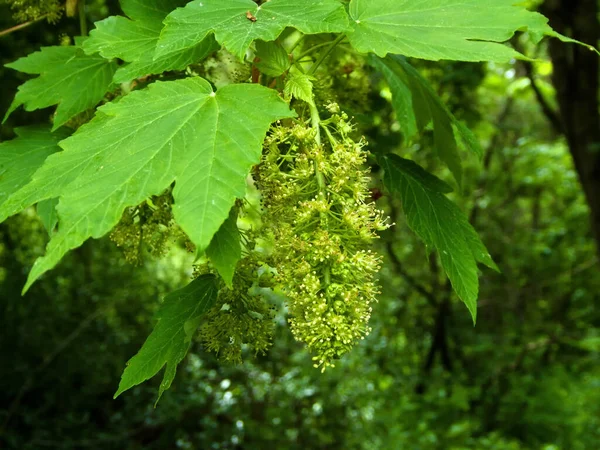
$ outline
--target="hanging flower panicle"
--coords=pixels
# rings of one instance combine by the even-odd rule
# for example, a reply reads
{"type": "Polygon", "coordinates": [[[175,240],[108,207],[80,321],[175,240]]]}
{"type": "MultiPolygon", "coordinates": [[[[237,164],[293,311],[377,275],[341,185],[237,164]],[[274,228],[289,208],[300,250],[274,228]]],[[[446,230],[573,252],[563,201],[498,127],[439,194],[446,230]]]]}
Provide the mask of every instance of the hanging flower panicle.
{"type": "MultiPolygon", "coordinates": [[[[242,348],[247,347],[256,354],[265,354],[271,345],[275,326],[274,318],[275,314],[275,308],[269,304],[258,288],[268,286],[271,278],[270,272],[262,270],[263,265],[259,260],[256,252],[251,252],[237,264],[232,288],[227,287],[222,282],[215,305],[207,312],[203,318],[199,336],[204,348],[217,354],[220,360],[235,363],[242,363],[242,348]]],[[[196,266],[195,277],[208,272],[214,272],[208,264],[196,266]]]]}
{"type": "MultiPolygon", "coordinates": [[[[316,138],[317,130],[301,122],[290,127],[275,127],[265,141],[265,155],[257,173],[257,177],[264,201],[265,213],[264,221],[271,233],[274,244],[273,265],[277,271],[277,281],[287,294],[290,327],[297,340],[305,342],[314,353],[315,366],[324,369],[349,350],[357,340],[363,339],[371,330],[368,324],[372,308],[379,291],[375,279],[381,260],[370,248],[378,232],[390,226],[370,198],[368,169],[364,167],[367,156],[363,139],[357,142],[350,137],[353,131],[346,114],[336,114],[320,123],[327,138],[325,144],[319,144],[316,138]]],[[[328,110],[337,112],[336,105],[329,105],[328,110]]]]}

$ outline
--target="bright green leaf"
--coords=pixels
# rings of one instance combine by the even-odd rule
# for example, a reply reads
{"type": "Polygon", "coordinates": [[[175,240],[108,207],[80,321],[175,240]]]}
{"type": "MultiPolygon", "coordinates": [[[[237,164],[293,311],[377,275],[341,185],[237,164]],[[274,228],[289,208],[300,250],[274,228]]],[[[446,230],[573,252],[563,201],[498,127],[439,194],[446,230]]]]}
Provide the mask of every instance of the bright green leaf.
{"type": "Polygon", "coordinates": [[[115,398],[123,392],[153,377],[166,365],[165,371],[159,390],[157,402],[165,390],[169,388],[174,378],[177,366],[183,359],[187,353],[194,333],[198,326],[202,316],[214,303],[217,297],[217,289],[216,280],[213,275],[202,275],[183,288],[168,294],[156,315],[158,322],[138,353],[129,360],[122,376],[115,398]]]}
{"type": "Polygon", "coordinates": [[[286,78],[286,82],[284,88],[284,95],[288,100],[293,97],[304,101],[314,106],[313,85],[312,81],[316,78],[299,72],[293,72],[286,78]]]}
{"type": "Polygon", "coordinates": [[[405,135],[407,139],[413,138],[417,130],[421,131],[432,122],[433,128],[434,146],[437,156],[449,167],[460,186],[462,178],[461,158],[458,152],[455,134],[459,137],[460,143],[470,151],[481,157],[482,151],[478,142],[469,129],[459,122],[447,108],[428,82],[402,57],[394,56],[389,56],[384,59],[370,57],[371,64],[383,74],[390,87],[392,95],[392,101],[401,130],[405,135]]]}
{"type": "Polygon", "coordinates": [[[130,63],[119,68],[114,76],[114,82],[119,83],[126,82],[139,77],[150,74],[158,74],[168,70],[181,70],[189,65],[202,59],[217,49],[216,41],[211,36],[193,46],[179,51],[167,53],[154,61],[153,55],[163,25],[162,22],[167,14],[177,7],[185,4],[185,0],[148,0],[144,2],[137,0],[126,0],[121,2],[124,11],[131,19],[120,16],[112,16],[96,23],[96,28],[90,32],[90,37],[83,43],[83,48],[89,55],[98,52],[107,59],[118,58],[130,63]]]}
{"type": "Polygon", "coordinates": [[[340,32],[348,30],[348,17],[342,5],[338,0],[271,0],[259,6],[252,0],[196,0],[187,4],[185,8],[177,9],[167,16],[155,56],[159,58],[166,54],[192,47],[207,37],[210,33],[214,33],[217,41],[242,60],[253,40],[274,41],[286,27],[293,27],[306,34],[314,34],[332,32],[340,32]]]}
{"type": "Polygon", "coordinates": [[[99,238],[117,224],[125,208],[139,204],[152,195],[158,195],[175,180],[173,216],[201,252],[205,249],[227,216],[235,200],[244,196],[247,176],[251,167],[259,162],[264,138],[271,123],[275,120],[295,115],[274,91],[258,85],[227,85],[215,93],[208,82],[201,78],[188,78],[176,81],[152,83],[148,89],[133,92],[117,102],[102,106],[93,120],[79,129],[76,134],[60,143],[64,151],[50,157],[34,176],[31,182],[13,195],[0,209],[0,221],[32,204],[48,198],[61,197],[57,208],[61,225],[48,244],[46,255],[36,261],[30,273],[25,290],[45,272],[53,268],[66,252],[80,245],[89,237],[99,238]]]}
{"type": "Polygon", "coordinates": [[[516,31],[528,31],[539,39],[545,35],[557,37],[564,41],[573,41],[554,32],[547,24],[547,19],[539,13],[529,11],[516,0],[352,0],[349,9],[353,31],[348,34],[349,39],[354,48],[361,52],[372,52],[382,57],[389,53],[431,60],[494,61],[503,63],[523,56],[509,46],[501,44],[510,39],[516,31]]]}
{"type": "Polygon", "coordinates": [[[59,130],[53,133],[44,127],[28,127],[15,129],[18,138],[0,143],[0,207],[12,195],[28,183],[33,175],[42,165],[48,156],[60,150],[58,143],[69,135],[65,130],[59,130]]]}
{"type": "Polygon", "coordinates": [[[290,62],[288,54],[282,46],[275,42],[266,42],[260,40],[256,42],[256,58],[255,65],[261,72],[269,76],[278,77],[290,68],[290,62]]]}
{"type": "Polygon", "coordinates": [[[140,20],[133,20],[120,16],[112,16],[95,23],[96,28],[90,32],[90,37],[84,42],[83,48],[87,54],[100,53],[103,57],[108,59],[119,58],[125,61],[135,61],[154,51],[161,27],[161,21],[152,22],[148,22],[140,20]]]}
{"type": "Polygon", "coordinates": [[[237,225],[237,210],[235,207],[231,209],[229,216],[223,223],[212,239],[206,251],[207,255],[221,276],[224,280],[228,287],[232,288],[235,269],[237,263],[241,258],[241,251],[240,234],[237,225]]]}
{"type": "Polygon", "coordinates": [[[178,7],[184,6],[189,0],[120,0],[119,2],[123,12],[129,17],[149,22],[160,22],[173,10],[178,7]]]}
{"type": "Polygon", "coordinates": [[[396,120],[399,124],[401,132],[405,140],[409,141],[417,135],[419,131],[414,111],[412,94],[407,77],[401,68],[396,67],[395,70],[391,67],[393,63],[388,59],[383,60],[377,57],[370,56],[369,60],[372,66],[380,72],[384,77],[390,89],[392,95],[391,102],[395,112],[396,120]]]}
{"type": "Polygon", "coordinates": [[[484,245],[462,211],[443,194],[450,188],[445,183],[413,162],[393,154],[382,157],[381,164],[384,169],[384,182],[388,190],[400,199],[408,226],[421,238],[428,248],[434,248],[438,251],[441,263],[456,293],[469,309],[474,323],[476,319],[476,305],[479,284],[478,280],[477,261],[491,268],[497,269],[484,245]]]}
{"type": "Polygon", "coordinates": [[[115,62],[110,62],[98,55],[86,55],[79,46],[56,46],[54,47],[44,47],[40,50],[6,65],[6,67],[30,74],[39,74],[40,76],[26,82],[18,88],[18,91],[4,118],[4,122],[12,112],[22,104],[28,112],[54,105],[58,105],[54,119],[53,131],[58,128],[79,113],[93,107],[99,103],[112,86],[112,79],[117,67],[115,62]]]}
{"type": "Polygon", "coordinates": [[[44,227],[50,236],[53,232],[58,222],[58,215],[56,211],[56,207],[58,203],[58,198],[52,198],[50,199],[43,200],[37,204],[36,209],[38,215],[44,227]]]}

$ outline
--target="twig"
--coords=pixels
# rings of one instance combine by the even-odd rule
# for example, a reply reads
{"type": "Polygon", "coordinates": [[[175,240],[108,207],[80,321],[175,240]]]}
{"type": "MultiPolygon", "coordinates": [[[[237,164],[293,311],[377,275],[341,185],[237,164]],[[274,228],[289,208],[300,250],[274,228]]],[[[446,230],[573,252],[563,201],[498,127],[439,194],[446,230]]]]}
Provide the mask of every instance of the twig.
{"type": "Polygon", "coordinates": [[[325,50],[311,67],[308,73],[309,75],[313,75],[322,62],[323,62],[335,47],[338,44],[345,38],[345,34],[340,34],[325,50]]]}
{"type": "Polygon", "coordinates": [[[434,295],[430,292],[423,286],[417,282],[415,278],[407,272],[405,270],[400,260],[394,251],[392,241],[387,241],[386,244],[388,254],[396,272],[402,276],[409,285],[413,288],[427,300],[430,305],[435,307],[437,304],[437,300],[434,295]]]}
{"type": "MultiPolygon", "coordinates": [[[[560,134],[564,134],[564,128],[559,116],[558,112],[553,109],[539,88],[536,81],[533,63],[529,61],[521,61],[521,63],[526,75],[530,82],[530,85],[541,108],[543,113],[550,123],[555,131],[560,134]]],[[[523,54],[523,50],[517,39],[512,40],[513,47],[519,52],[523,54]]]]}
{"type": "Polygon", "coordinates": [[[0,31],[0,37],[4,36],[16,31],[20,30],[29,26],[47,17],[47,14],[38,18],[12,27],[4,30],[0,31]]]}

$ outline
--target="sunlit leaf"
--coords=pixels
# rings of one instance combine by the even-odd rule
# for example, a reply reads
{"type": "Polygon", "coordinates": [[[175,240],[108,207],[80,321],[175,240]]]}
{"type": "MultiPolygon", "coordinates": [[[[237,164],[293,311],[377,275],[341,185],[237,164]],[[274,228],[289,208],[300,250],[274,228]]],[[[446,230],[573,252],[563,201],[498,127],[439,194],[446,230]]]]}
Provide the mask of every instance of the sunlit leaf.
{"type": "Polygon", "coordinates": [[[17,135],[15,139],[0,143],[0,207],[12,195],[28,183],[33,175],[42,165],[48,156],[60,150],[58,143],[69,135],[66,130],[58,130],[53,133],[46,127],[27,127],[14,129],[17,135]]]}
{"type": "Polygon", "coordinates": [[[241,258],[241,251],[240,234],[236,224],[237,218],[237,212],[235,206],[230,212],[229,216],[223,223],[212,239],[206,251],[207,255],[221,276],[224,280],[228,287],[232,288],[233,280],[236,264],[241,258]]]}
{"type": "Polygon", "coordinates": [[[313,89],[313,85],[314,77],[298,72],[293,72],[286,78],[286,82],[284,88],[284,94],[287,99],[294,98],[305,101],[310,104],[314,104],[313,89]]]}
{"type": "Polygon", "coordinates": [[[195,0],[168,15],[157,48],[156,57],[193,47],[204,40],[210,33],[214,33],[217,41],[241,59],[253,40],[274,41],[286,27],[293,27],[306,34],[347,31],[348,27],[347,15],[341,3],[336,0],[271,0],[259,6],[253,0],[195,0]]]}
{"type": "Polygon", "coordinates": [[[177,81],[152,83],[147,90],[136,91],[116,102],[102,106],[93,120],[79,129],[76,134],[61,142],[64,151],[51,156],[36,173],[31,182],[13,195],[0,208],[0,221],[30,205],[48,198],[60,197],[57,209],[61,225],[48,244],[46,255],[36,261],[29,276],[25,290],[41,275],[55,266],[66,252],[80,245],[89,237],[99,238],[117,224],[125,208],[136,205],[153,195],[158,195],[174,182],[174,218],[201,252],[205,249],[227,216],[236,198],[244,196],[247,176],[252,166],[259,162],[263,141],[270,124],[277,119],[295,115],[274,91],[258,85],[227,85],[215,93],[208,82],[200,78],[189,78],[177,81]]]}
{"type": "Polygon", "coordinates": [[[79,46],[56,46],[54,47],[44,47],[40,50],[6,65],[6,67],[30,74],[36,74],[40,76],[30,80],[19,87],[17,93],[4,118],[4,122],[14,110],[22,105],[29,111],[58,105],[54,119],[53,130],[57,129],[79,113],[95,106],[100,102],[111,87],[113,75],[117,68],[116,63],[108,61],[98,55],[86,55],[79,46]]]}
{"type": "Polygon", "coordinates": [[[98,52],[107,59],[118,58],[130,63],[119,68],[114,76],[114,81],[118,83],[125,82],[149,74],[157,74],[170,70],[180,70],[195,62],[200,61],[218,48],[212,36],[207,38],[188,48],[168,53],[155,60],[154,53],[162,27],[162,22],[166,15],[177,7],[185,4],[185,0],[148,0],[143,2],[139,0],[123,0],[120,5],[129,18],[118,16],[112,16],[96,23],[96,28],[90,32],[90,37],[84,42],[83,47],[87,54],[92,54],[98,52]]]}
{"type": "Polygon", "coordinates": [[[522,55],[502,42],[508,41],[517,31],[528,31],[537,41],[545,35],[557,37],[565,41],[575,42],[556,33],[548,26],[546,18],[538,13],[529,11],[517,0],[351,0],[349,9],[353,31],[348,34],[351,44],[360,52],[372,52],[382,57],[390,53],[430,60],[488,61],[507,62],[522,55]]]}

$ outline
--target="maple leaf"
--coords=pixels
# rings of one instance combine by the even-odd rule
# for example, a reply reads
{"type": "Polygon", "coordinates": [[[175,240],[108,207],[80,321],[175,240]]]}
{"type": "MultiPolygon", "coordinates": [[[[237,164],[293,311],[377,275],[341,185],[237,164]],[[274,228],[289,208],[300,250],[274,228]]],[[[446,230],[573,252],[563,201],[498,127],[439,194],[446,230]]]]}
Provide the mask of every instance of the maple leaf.
{"type": "Polygon", "coordinates": [[[383,157],[381,163],[384,170],[384,183],[387,189],[401,200],[408,226],[417,234],[429,249],[434,248],[439,252],[441,264],[451,282],[454,290],[470,311],[474,324],[476,320],[477,299],[479,283],[478,278],[477,261],[493,269],[498,270],[487,250],[465,215],[454,203],[443,194],[453,191],[451,187],[412,161],[391,154],[383,157]]]}
{"type": "Polygon", "coordinates": [[[129,63],[119,68],[114,75],[114,83],[121,83],[150,74],[158,74],[170,70],[181,70],[191,64],[203,59],[219,47],[211,35],[191,47],[166,53],[156,60],[153,57],[163,24],[163,19],[174,9],[187,3],[182,0],[147,0],[143,2],[139,0],[123,0],[120,5],[129,18],[121,16],[112,16],[96,23],[96,28],[90,32],[90,36],[83,44],[83,48],[87,54],[99,53],[106,59],[118,58],[129,63]]]}
{"type": "Polygon", "coordinates": [[[382,73],[389,85],[392,96],[392,101],[401,130],[407,140],[413,138],[417,132],[423,131],[425,127],[431,123],[433,127],[434,148],[438,157],[448,166],[460,186],[462,181],[462,171],[461,160],[458,150],[458,142],[478,157],[482,157],[482,150],[477,140],[469,129],[454,117],[427,81],[420,75],[418,71],[403,58],[395,55],[389,55],[383,59],[373,56],[369,59],[370,63],[382,73]]]}
{"type": "Polygon", "coordinates": [[[117,68],[116,63],[107,60],[98,55],[86,55],[80,46],[55,46],[53,47],[42,47],[40,51],[31,54],[6,65],[7,67],[30,74],[37,74],[41,76],[26,82],[18,88],[17,93],[4,118],[4,122],[15,109],[22,105],[29,111],[58,105],[54,119],[53,130],[57,129],[79,113],[97,105],[111,88],[113,75],[117,68]]]}
{"type": "Polygon", "coordinates": [[[247,176],[252,166],[260,161],[262,142],[271,123],[278,119],[295,115],[275,91],[258,85],[245,84],[229,85],[214,92],[206,80],[196,77],[176,81],[152,83],[147,89],[133,92],[115,103],[109,103],[99,108],[96,117],[59,145],[65,150],[51,155],[34,175],[32,181],[11,196],[0,208],[0,221],[30,205],[49,198],[61,197],[56,207],[61,225],[48,244],[46,254],[37,260],[30,273],[25,290],[41,275],[55,266],[66,252],[80,245],[88,238],[102,236],[117,224],[125,208],[136,205],[153,195],[158,195],[175,181],[173,211],[175,219],[199,250],[203,251],[226,218],[236,199],[244,196],[247,176]]]}
{"type": "Polygon", "coordinates": [[[226,2],[219,0],[196,0],[187,4],[185,8],[177,9],[167,16],[157,48],[155,57],[159,58],[166,54],[192,47],[206,38],[210,33],[214,33],[217,41],[242,60],[246,50],[254,40],[274,41],[286,27],[293,27],[306,34],[314,34],[332,32],[340,32],[348,30],[348,17],[341,3],[336,0],[271,0],[259,6],[251,0],[230,0],[226,2]]]}
{"type": "Polygon", "coordinates": [[[233,287],[233,279],[236,266],[242,255],[242,250],[239,231],[237,227],[237,211],[235,207],[231,209],[229,216],[223,223],[219,229],[215,234],[206,250],[206,254],[210,259],[216,269],[230,289],[233,287]]]}
{"type": "Polygon", "coordinates": [[[158,322],[138,353],[129,360],[121,378],[118,389],[114,396],[115,398],[128,389],[151,378],[166,365],[164,376],[159,388],[157,403],[165,390],[169,388],[175,376],[177,366],[183,359],[187,353],[194,333],[199,325],[202,315],[215,303],[217,296],[217,286],[215,277],[211,275],[205,275],[197,278],[186,286],[167,295],[156,315],[158,322]]]}
{"type": "Polygon", "coordinates": [[[11,196],[28,183],[33,175],[42,165],[49,155],[60,151],[59,142],[68,136],[68,130],[62,129],[52,133],[47,127],[39,126],[15,128],[17,138],[0,143],[0,206],[11,196]]]}
{"type": "Polygon", "coordinates": [[[554,32],[547,24],[548,20],[541,14],[527,10],[518,0],[351,0],[349,9],[353,31],[348,33],[348,37],[354,48],[361,52],[372,52],[383,58],[389,53],[430,60],[490,61],[507,62],[514,58],[525,58],[520,53],[502,43],[509,40],[517,31],[527,31],[537,43],[544,35],[556,37],[564,41],[580,43],[554,32]]]}

